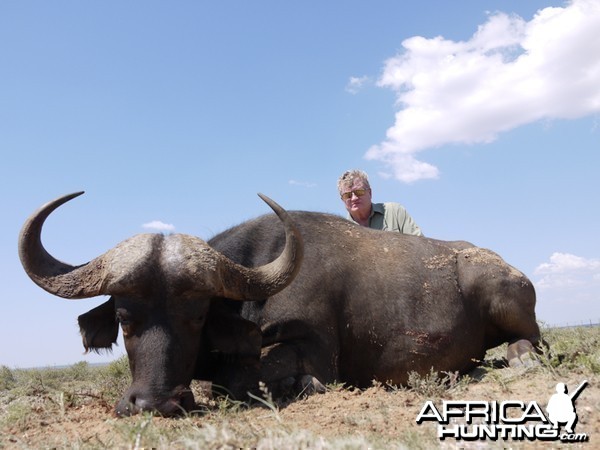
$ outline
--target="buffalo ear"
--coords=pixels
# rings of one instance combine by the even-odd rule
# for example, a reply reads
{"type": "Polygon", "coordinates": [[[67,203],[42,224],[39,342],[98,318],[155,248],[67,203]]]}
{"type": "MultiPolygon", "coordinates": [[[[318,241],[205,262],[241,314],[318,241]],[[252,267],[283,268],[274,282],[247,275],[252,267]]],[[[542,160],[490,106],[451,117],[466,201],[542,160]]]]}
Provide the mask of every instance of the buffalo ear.
{"type": "Polygon", "coordinates": [[[115,314],[115,303],[113,297],[110,297],[108,301],[79,316],[78,320],[84,348],[88,351],[111,350],[112,344],[116,342],[118,334],[118,324],[115,314]]]}

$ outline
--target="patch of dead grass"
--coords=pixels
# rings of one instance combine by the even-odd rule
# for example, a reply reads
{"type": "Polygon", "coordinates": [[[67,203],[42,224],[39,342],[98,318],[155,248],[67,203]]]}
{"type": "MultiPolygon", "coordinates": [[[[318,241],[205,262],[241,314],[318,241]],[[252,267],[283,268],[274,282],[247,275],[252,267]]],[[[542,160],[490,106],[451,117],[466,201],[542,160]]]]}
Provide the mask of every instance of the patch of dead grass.
{"type": "MultiPolygon", "coordinates": [[[[146,414],[120,419],[113,417],[112,408],[119,394],[129,383],[123,359],[106,368],[94,368],[81,364],[66,369],[45,371],[0,369],[0,448],[194,448],[329,449],[399,448],[421,449],[448,446],[437,439],[435,429],[429,424],[417,425],[415,419],[426,400],[508,400],[535,401],[544,406],[559,380],[574,388],[587,378],[589,384],[577,401],[578,431],[587,433],[594,441],[600,438],[600,326],[577,329],[545,330],[544,335],[551,349],[542,355],[537,366],[523,369],[500,368],[498,362],[504,356],[505,348],[496,349],[488,353],[481,367],[469,377],[433,373],[411,377],[410,388],[377,384],[367,389],[360,390],[338,384],[329,386],[328,392],[290,401],[275,401],[264,391],[263,402],[256,401],[253,405],[210,396],[202,382],[194,382],[192,389],[201,407],[199,413],[176,419],[167,419],[146,414]]],[[[520,442],[497,442],[489,446],[520,448],[520,442]]]]}

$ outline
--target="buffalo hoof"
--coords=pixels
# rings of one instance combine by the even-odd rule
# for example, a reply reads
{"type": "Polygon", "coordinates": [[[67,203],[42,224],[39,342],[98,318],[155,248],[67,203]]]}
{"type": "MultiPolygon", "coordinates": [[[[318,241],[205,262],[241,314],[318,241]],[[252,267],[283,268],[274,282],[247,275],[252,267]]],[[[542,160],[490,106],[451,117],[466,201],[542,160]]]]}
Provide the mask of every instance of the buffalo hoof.
{"type": "Polygon", "coordinates": [[[515,368],[526,368],[539,366],[540,364],[536,356],[536,351],[530,341],[522,339],[508,345],[507,354],[507,358],[509,366],[515,368]]]}
{"type": "Polygon", "coordinates": [[[290,376],[279,380],[278,381],[269,383],[269,390],[275,398],[289,398],[312,395],[318,393],[325,393],[327,389],[315,376],[305,374],[305,375],[290,376]]]}
{"type": "Polygon", "coordinates": [[[326,393],[326,387],[315,377],[311,375],[302,375],[298,381],[300,389],[300,395],[311,395],[317,393],[326,393]]]}

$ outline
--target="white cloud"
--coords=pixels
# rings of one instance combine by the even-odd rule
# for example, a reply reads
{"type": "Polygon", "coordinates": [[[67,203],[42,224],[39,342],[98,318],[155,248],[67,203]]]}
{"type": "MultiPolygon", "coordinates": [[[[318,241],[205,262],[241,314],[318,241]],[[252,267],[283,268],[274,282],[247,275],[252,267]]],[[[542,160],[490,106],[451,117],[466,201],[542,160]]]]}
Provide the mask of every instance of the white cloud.
{"type": "Polygon", "coordinates": [[[366,83],[371,79],[367,76],[364,76],[360,77],[350,77],[349,81],[346,86],[346,91],[352,94],[356,94],[361,90],[365,83],[366,83]]]}
{"type": "Polygon", "coordinates": [[[292,179],[290,181],[289,179],[289,184],[292,185],[304,187],[309,188],[313,188],[317,186],[317,184],[316,183],[301,181],[299,181],[292,179]]]}
{"type": "Polygon", "coordinates": [[[552,254],[548,262],[541,263],[535,270],[533,280],[537,293],[537,302],[536,311],[538,318],[550,325],[576,325],[584,323],[600,323],[600,300],[598,296],[600,289],[600,259],[592,259],[580,257],[572,254],[556,252],[552,254]]]}
{"type": "Polygon", "coordinates": [[[143,228],[150,229],[162,232],[167,231],[172,231],[176,230],[174,225],[155,220],[147,223],[143,224],[143,228]]]}
{"type": "Polygon", "coordinates": [[[535,285],[541,289],[573,287],[576,286],[591,286],[600,284],[600,259],[589,259],[566,253],[562,253],[556,252],[551,255],[549,262],[542,263],[535,269],[534,275],[540,276],[535,285]]]}
{"type": "Polygon", "coordinates": [[[416,158],[417,153],[426,149],[454,143],[465,144],[488,143],[496,139],[499,133],[526,124],[542,120],[571,119],[600,113],[600,2],[596,0],[574,0],[565,7],[550,7],[540,10],[529,23],[517,16],[498,13],[491,15],[469,40],[456,42],[439,37],[432,38],[412,37],[402,43],[404,51],[386,61],[378,86],[395,90],[399,107],[393,126],[387,130],[386,139],[368,150],[365,158],[384,162],[395,178],[407,182],[440,176],[437,168],[416,158]]]}

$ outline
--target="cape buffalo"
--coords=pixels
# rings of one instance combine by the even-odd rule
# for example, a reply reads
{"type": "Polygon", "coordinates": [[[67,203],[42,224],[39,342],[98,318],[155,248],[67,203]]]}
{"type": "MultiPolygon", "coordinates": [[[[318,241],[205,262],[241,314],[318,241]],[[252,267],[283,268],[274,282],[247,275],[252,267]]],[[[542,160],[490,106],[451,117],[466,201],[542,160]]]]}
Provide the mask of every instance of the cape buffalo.
{"type": "Polygon", "coordinates": [[[112,297],[105,303],[78,318],[86,349],[108,348],[115,342],[120,321],[133,377],[132,385],[117,405],[116,414],[129,414],[150,408],[166,415],[194,407],[188,385],[194,377],[225,386],[234,395],[242,395],[261,379],[276,393],[286,389],[322,389],[323,384],[338,381],[361,387],[370,385],[373,379],[398,384],[406,383],[410,370],[428,374],[429,370],[467,372],[477,365],[488,349],[508,341],[508,363],[517,364],[539,344],[540,336],[535,317],[535,294],[531,281],[492,252],[461,241],[451,242],[366,229],[335,215],[310,212],[286,212],[265,198],[278,215],[265,215],[221,233],[206,243],[189,235],[137,235],[83,266],[75,267],[57,261],[46,252],[40,242],[42,223],[54,209],[79,194],[72,194],[45,205],[24,224],[20,239],[20,257],[29,276],[45,290],[68,299],[107,294],[112,297]]]}
{"type": "MultiPolygon", "coordinates": [[[[367,387],[375,380],[405,385],[412,370],[425,375],[432,370],[465,373],[475,368],[488,350],[508,341],[507,359],[512,366],[532,363],[531,354],[539,351],[541,340],[534,309],[536,300],[534,287],[525,275],[505,262],[495,253],[463,241],[445,241],[366,228],[338,216],[313,212],[289,212],[303,237],[305,246],[303,266],[290,286],[265,301],[239,304],[242,316],[258,324],[262,333],[261,378],[274,392],[291,387],[297,391],[305,389],[323,390],[323,383],[344,382],[357,387],[367,387]]],[[[237,263],[249,266],[264,264],[280,252],[284,244],[284,234],[274,215],[266,215],[232,228],[211,239],[209,245],[237,263]]]]}
{"type": "Polygon", "coordinates": [[[221,255],[200,239],[186,235],[140,234],[126,240],[104,254],[81,266],[73,266],[57,260],[46,251],[41,242],[42,226],[49,214],[64,203],[84,193],[80,192],[61,197],[43,206],[24,223],[19,239],[19,254],[23,267],[33,281],[48,292],[69,299],[78,299],[110,294],[110,300],[78,317],[83,343],[86,350],[110,349],[116,341],[120,322],[132,376],[132,384],[115,407],[116,415],[129,415],[144,410],[153,410],[165,415],[173,415],[194,408],[194,398],[188,386],[193,378],[208,379],[229,389],[233,395],[241,396],[258,384],[258,373],[261,339],[260,329],[253,323],[232,312],[232,300],[257,300],[271,297],[290,283],[300,268],[303,248],[302,239],[286,212],[268,197],[260,196],[279,216],[283,224],[286,244],[278,257],[256,268],[243,267],[221,255]]]}

